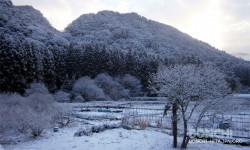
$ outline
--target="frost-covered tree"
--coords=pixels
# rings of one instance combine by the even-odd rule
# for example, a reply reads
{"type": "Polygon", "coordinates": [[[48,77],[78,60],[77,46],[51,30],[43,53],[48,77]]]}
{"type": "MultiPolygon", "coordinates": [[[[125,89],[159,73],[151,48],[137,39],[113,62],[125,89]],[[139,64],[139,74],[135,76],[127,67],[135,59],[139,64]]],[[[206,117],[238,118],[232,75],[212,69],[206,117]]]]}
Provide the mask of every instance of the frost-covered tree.
{"type": "Polygon", "coordinates": [[[139,80],[133,76],[132,76],[128,74],[127,74],[121,79],[120,80],[122,81],[120,81],[124,88],[129,90],[130,94],[130,96],[135,97],[135,96],[139,96],[141,94],[142,86],[140,80],[139,80]]]}
{"type": "MultiPolygon", "coordinates": [[[[152,83],[153,89],[156,90],[159,95],[168,97],[169,99],[167,106],[166,104],[165,113],[170,109],[172,110],[172,119],[173,141],[173,147],[177,147],[178,119],[178,112],[181,115],[183,123],[183,139],[181,147],[186,149],[189,139],[187,133],[189,121],[193,114],[196,109],[204,104],[208,106],[213,103],[224,97],[230,93],[230,89],[226,80],[225,75],[213,66],[197,65],[175,65],[168,67],[160,67],[157,72],[152,78],[153,82],[152,83]]],[[[199,113],[204,113],[203,111],[199,113]]]]}
{"type": "Polygon", "coordinates": [[[73,99],[72,101],[77,102],[85,102],[85,99],[80,95],[76,94],[73,99]]]}
{"type": "Polygon", "coordinates": [[[123,86],[112,77],[107,74],[99,74],[95,79],[95,83],[101,88],[102,88],[105,94],[112,100],[118,100],[122,98],[126,98],[129,97],[129,91],[125,89],[124,88],[123,86]]]}
{"type": "Polygon", "coordinates": [[[66,105],[56,105],[55,109],[54,112],[55,110],[54,122],[61,127],[64,127],[68,125],[74,121],[73,111],[72,108],[71,108],[66,105]]]}
{"type": "Polygon", "coordinates": [[[26,130],[27,124],[26,126],[27,118],[19,116],[21,115],[25,115],[24,116],[28,115],[26,110],[27,106],[26,107],[25,101],[26,99],[21,96],[17,94],[8,95],[6,94],[1,94],[0,97],[0,136],[4,134],[4,132],[8,132],[13,130],[20,131],[22,127],[22,131],[26,130]]]}
{"type": "Polygon", "coordinates": [[[23,134],[27,135],[30,134],[33,136],[39,136],[45,128],[50,127],[54,120],[55,113],[54,108],[54,102],[51,96],[47,94],[41,93],[34,93],[27,97],[22,97],[21,95],[15,94],[9,95],[5,94],[1,94],[0,97],[0,123],[1,121],[0,128],[0,139],[7,139],[8,136],[13,136],[13,132],[16,135],[23,134]]]}
{"type": "Polygon", "coordinates": [[[51,92],[55,92],[56,88],[57,90],[56,81],[55,62],[53,53],[49,50],[47,50],[46,52],[45,50],[44,58],[42,64],[43,62],[43,79],[42,81],[46,84],[48,88],[51,92]]]}
{"type": "Polygon", "coordinates": [[[103,100],[105,99],[105,95],[102,89],[100,88],[96,85],[95,86],[94,80],[93,80],[89,77],[83,77],[79,79],[74,83],[73,88],[73,92],[78,93],[85,99],[89,101],[94,100],[103,100]]]}
{"type": "Polygon", "coordinates": [[[25,95],[27,96],[35,93],[39,93],[48,94],[49,92],[46,86],[42,83],[34,83],[36,82],[30,84],[28,89],[25,90],[25,95]]]}
{"type": "MultiPolygon", "coordinates": [[[[20,114],[21,116],[19,117],[23,117],[26,118],[26,125],[30,131],[30,132],[34,137],[38,136],[42,133],[44,129],[51,126],[51,123],[53,123],[54,111],[54,102],[52,96],[48,94],[44,93],[34,93],[30,95],[26,98],[25,106],[26,104],[26,109],[28,113],[26,115],[28,116],[22,116],[22,114],[20,114]]],[[[24,110],[21,108],[20,108],[20,109],[24,110]]]]}
{"type": "Polygon", "coordinates": [[[57,91],[54,95],[54,100],[58,102],[70,102],[71,101],[70,97],[70,93],[69,93],[62,91],[57,91]]]}

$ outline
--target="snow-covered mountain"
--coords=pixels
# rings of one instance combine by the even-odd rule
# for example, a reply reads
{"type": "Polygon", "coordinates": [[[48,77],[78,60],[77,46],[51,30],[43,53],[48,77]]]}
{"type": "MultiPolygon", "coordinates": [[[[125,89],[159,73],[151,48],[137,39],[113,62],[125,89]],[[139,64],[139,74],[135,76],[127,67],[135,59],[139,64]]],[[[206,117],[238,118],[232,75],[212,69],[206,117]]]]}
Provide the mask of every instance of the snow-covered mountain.
{"type": "Polygon", "coordinates": [[[117,12],[107,11],[102,11],[96,14],[85,14],[81,16],[70,24],[64,31],[72,35],[72,41],[79,43],[85,44],[89,44],[98,43],[103,45],[110,50],[114,50],[115,49],[127,51],[127,50],[144,51],[148,53],[159,54],[162,56],[173,57],[173,58],[185,56],[186,57],[191,56],[197,57],[203,60],[210,60],[212,61],[218,57],[231,57],[224,52],[220,51],[201,41],[197,40],[186,34],[181,32],[173,27],[150,20],[135,13],[128,13],[122,14],[117,12]]]}
{"type": "Polygon", "coordinates": [[[40,46],[45,46],[57,44],[57,45],[61,45],[61,43],[67,43],[67,40],[65,40],[60,32],[53,28],[47,20],[47,19],[43,17],[42,13],[30,6],[14,6],[10,0],[0,0],[0,33],[4,35],[10,42],[12,42],[23,39],[35,44],[37,44],[40,46]]]}
{"type": "Polygon", "coordinates": [[[153,73],[157,68],[158,64],[162,63],[167,64],[172,64],[176,63],[180,64],[195,63],[195,64],[206,63],[215,65],[219,67],[226,73],[227,73],[232,85],[236,76],[243,85],[250,86],[249,70],[250,72],[250,62],[233,56],[219,50],[180,31],[173,27],[150,20],[135,13],[127,13],[123,14],[111,11],[102,11],[96,14],[85,14],[81,16],[66,27],[64,32],[61,32],[52,27],[39,11],[30,6],[14,6],[10,0],[0,0],[0,63],[1,69],[0,76],[0,85],[9,85],[8,88],[0,89],[0,91],[5,91],[22,92],[27,86],[30,83],[37,80],[43,82],[49,86],[51,91],[60,88],[66,79],[70,80],[71,78],[76,77],[88,76],[95,77],[97,74],[105,72],[115,75],[131,74],[141,79],[146,88],[149,77],[149,74],[153,73]]]}
{"type": "Polygon", "coordinates": [[[220,64],[221,58],[228,59],[234,59],[233,56],[229,55],[224,52],[220,51],[201,41],[197,40],[173,27],[150,20],[135,13],[128,13],[122,14],[117,12],[107,11],[102,11],[96,14],[84,14],[70,24],[65,30],[65,32],[61,32],[52,27],[39,11],[30,6],[14,6],[10,0],[0,0],[0,34],[4,34],[5,38],[13,42],[20,40],[24,40],[37,45],[47,47],[50,45],[56,45],[59,47],[63,48],[71,42],[76,43],[80,45],[85,44],[92,45],[96,44],[104,46],[109,50],[119,50],[126,51],[130,50],[135,51],[143,51],[149,54],[158,54],[161,56],[171,58],[194,57],[206,61],[215,61],[220,64]]]}

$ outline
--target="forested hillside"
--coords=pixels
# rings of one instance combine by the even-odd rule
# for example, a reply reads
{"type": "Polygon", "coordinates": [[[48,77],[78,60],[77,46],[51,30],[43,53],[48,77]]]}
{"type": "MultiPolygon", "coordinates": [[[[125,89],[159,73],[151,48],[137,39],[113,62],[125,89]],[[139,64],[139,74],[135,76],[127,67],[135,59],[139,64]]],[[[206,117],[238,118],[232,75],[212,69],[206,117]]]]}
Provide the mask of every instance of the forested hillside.
{"type": "Polygon", "coordinates": [[[51,93],[60,90],[67,91],[71,91],[75,82],[81,77],[88,76],[95,79],[98,74],[105,73],[117,78],[122,78],[128,74],[140,80],[144,90],[146,93],[148,86],[148,82],[151,74],[156,72],[158,65],[187,64],[211,64],[221,68],[222,71],[227,74],[229,82],[233,91],[240,84],[250,87],[250,63],[232,56],[222,51],[218,50],[203,42],[197,40],[179,31],[173,27],[149,20],[135,13],[122,14],[110,11],[103,11],[96,14],[89,14],[83,15],[74,21],[66,28],[64,32],[60,32],[53,28],[40,12],[29,6],[13,6],[10,0],[0,0],[0,92],[17,92],[23,94],[30,83],[36,82],[40,82],[44,83],[51,93]]]}

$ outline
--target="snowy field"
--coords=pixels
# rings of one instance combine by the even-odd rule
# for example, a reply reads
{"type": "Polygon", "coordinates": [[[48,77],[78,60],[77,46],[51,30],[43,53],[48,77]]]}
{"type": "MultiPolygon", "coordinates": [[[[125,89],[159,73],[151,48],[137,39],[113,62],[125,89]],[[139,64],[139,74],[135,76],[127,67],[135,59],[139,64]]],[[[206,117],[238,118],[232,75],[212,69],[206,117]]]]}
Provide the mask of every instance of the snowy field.
{"type": "MultiPolygon", "coordinates": [[[[74,136],[75,133],[81,129],[91,126],[96,126],[106,124],[119,124],[124,116],[135,115],[139,116],[144,114],[148,117],[155,116],[151,118],[153,119],[161,118],[164,107],[164,101],[155,102],[131,101],[101,101],[97,102],[77,103],[62,103],[59,105],[65,105],[74,109],[76,120],[70,127],[60,128],[58,132],[53,132],[52,129],[46,130],[41,137],[13,145],[4,145],[5,150],[78,150],[129,150],[141,149],[148,150],[159,150],[172,149],[172,138],[166,129],[148,127],[143,130],[138,130],[138,128],[127,130],[121,127],[114,129],[109,129],[98,133],[94,133],[89,136],[84,135],[79,137],[74,136]]],[[[189,142],[188,149],[200,150],[207,149],[214,149],[218,150],[227,149],[238,149],[242,150],[249,149],[249,147],[236,145],[229,145],[213,142],[197,141],[195,142],[189,142]]],[[[238,101],[238,104],[248,106],[250,102],[249,100],[250,96],[242,95],[236,95],[232,102],[238,101]]],[[[179,142],[181,142],[182,138],[179,138],[179,142]]]]}
{"type": "MultiPolygon", "coordinates": [[[[120,128],[119,129],[107,130],[101,133],[96,133],[91,136],[74,137],[73,133],[77,130],[77,127],[73,127],[69,128],[60,129],[59,133],[54,133],[50,131],[46,132],[41,138],[37,139],[16,145],[7,146],[5,150],[84,150],[144,150],[162,150],[171,149],[172,137],[166,134],[159,131],[155,131],[150,129],[142,130],[127,130],[120,128]]],[[[238,146],[234,145],[228,145],[216,143],[194,143],[196,142],[188,144],[188,149],[193,150],[202,150],[206,149],[223,150],[229,149],[235,150],[239,149],[240,150],[248,150],[249,147],[238,146]]]]}

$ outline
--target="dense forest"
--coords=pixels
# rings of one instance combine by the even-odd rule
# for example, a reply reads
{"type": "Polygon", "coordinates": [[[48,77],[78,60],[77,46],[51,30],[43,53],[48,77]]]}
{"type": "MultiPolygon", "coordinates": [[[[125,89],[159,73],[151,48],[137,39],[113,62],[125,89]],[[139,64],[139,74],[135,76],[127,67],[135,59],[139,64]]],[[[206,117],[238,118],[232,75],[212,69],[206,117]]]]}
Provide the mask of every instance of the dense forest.
{"type": "MultiPolygon", "coordinates": [[[[15,43],[7,43],[2,35],[0,41],[1,49],[0,53],[1,67],[1,92],[17,92],[23,94],[28,85],[33,82],[43,82],[48,88],[50,92],[54,92],[60,89],[62,90],[69,91],[72,86],[67,84],[73,84],[79,77],[87,76],[94,78],[101,73],[106,73],[112,76],[124,76],[127,74],[134,76],[140,80],[145,91],[147,88],[150,75],[156,72],[158,66],[163,64],[167,66],[175,64],[200,64],[207,63],[194,57],[184,57],[177,59],[165,58],[155,55],[149,55],[144,52],[129,51],[125,52],[117,50],[115,51],[110,51],[106,50],[105,46],[93,45],[85,45],[81,47],[78,45],[71,44],[64,50],[59,50],[55,47],[51,47],[44,49],[39,49],[34,45],[23,40],[15,43]]],[[[250,86],[248,66],[243,63],[236,66],[231,66],[233,63],[229,66],[230,62],[226,62],[219,66],[228,74],[228,80],[231,84],[231,88],[235,88],[238,81],[243,85],[250,86]]]]}
{"type": "Polygon", "coordinates": [[[52,47],[42,51],[37,49],[32,44],[21,41],[15,45],[8,43],[1,38],[1,50],[0,54],[1,60],[1,92],[18,92],[22,94],[31,82],[43,82],[49,88],[50,92],[54,92],[59,89],[65,90],[69,90],[65,84],[71,83],[80,77],[87,76],[94,78],[101,73],[107,73],[112,76],[122,76],[129,74],[134,76],[141,80],[142,83],[145,88],[147,87],[150,74],[156,71],[159,61],[155,56],[150,56],[145,53],[138,53],[130,51],[126,54],[120,51],[106,51],[105,47],[93,46],[85,46],[81,48],[76,48],[71,44],[66,51],[60,51],[52,47]]]}

